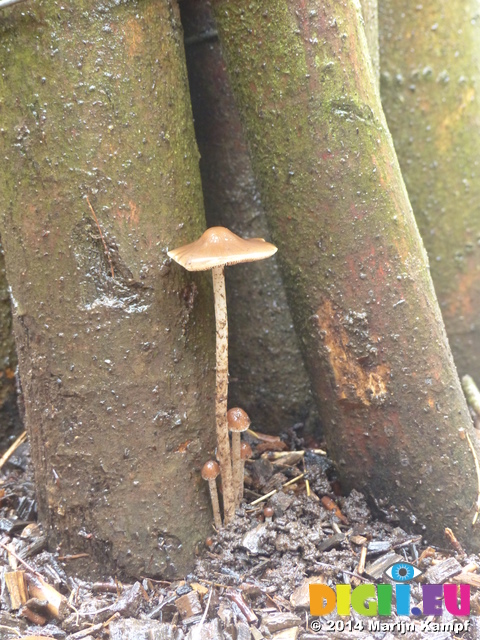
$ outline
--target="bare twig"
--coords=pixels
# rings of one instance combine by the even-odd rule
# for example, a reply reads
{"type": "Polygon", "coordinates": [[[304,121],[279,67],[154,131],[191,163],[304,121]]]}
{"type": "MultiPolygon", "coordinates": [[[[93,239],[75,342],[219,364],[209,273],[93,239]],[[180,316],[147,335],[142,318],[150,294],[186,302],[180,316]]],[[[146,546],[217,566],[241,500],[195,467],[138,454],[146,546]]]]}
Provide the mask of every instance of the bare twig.
{"type": "MultiPolygon", "coordinates": [[[[311,493],[310,488],[310,484],[308,478],[305,478],[305,482],[307,498],[308,496],[309,498],[311,493]]],[[[305,458],[303,458],[303,470],[305,475],[307,473],[307,469],[306,465],[305,458]]]]}
{"type": "Polygon", "coordinates": [[[77,554],[61,556],[58,556],[57,560],[63,561],[67,561],[74,560],[82,558],[89,557],[90,554],[86,553],[81,553],[77,554]]]}
{"type": "Polygon", "coordinates": [[[3,466],[18,447],[26,440],[27,436],[27,432],[25,430],[7,450],[0,459],[0,470],[3,466]]]}
{"type": "Polygon", "coordinates": [[[114,273],[113,264],[110,253],[100,226],[97,217],[88,197],[86,195],[86,199],[98,229],[102,243],[104,247],[104,251],[109,263],[112,277],[113,278],[115,277],[114,273]]]}
{"type": "MultiPolygon", "coordinates": [[[[270,497],[276,494],[276,493],[280,490],[276,489],[262,496],[249,504],[248,506],[254,506],[259,503],[266,500],[270,497]]],[[[282,485],[282,488],[289,486],[293,484],[294,484],[305,476],[304,472],[298,476],[290,480],[282,485]]]]}
{"type": "Polygon", "coordinates": [[[19,562],[24,566],[33,574],[37,576],[41,577],[41,574],[37,571],[30,565],[27,563],[21,558],[11,549],[6,545],[4,543],[0,542],[0,546],[4,549],[10,554],[19,562]]]}
{"type": "Polygon", "coordinates": [[[474,447],[470,437],[468,433],[465,433],[470,449],[474,458],[475,467],[477,476],[477,494],[476,511],[473,518],[472,525],[475,525],[480,513],[480,466],[478,458],[474,447]]]}
{"type": "Polygon", "coordinates": [[[356,569],[356,573],[360,575],[364,574],[366,560],[367,552],[367,547],[363,545],[361,549],[359,561],[356,569]]]}

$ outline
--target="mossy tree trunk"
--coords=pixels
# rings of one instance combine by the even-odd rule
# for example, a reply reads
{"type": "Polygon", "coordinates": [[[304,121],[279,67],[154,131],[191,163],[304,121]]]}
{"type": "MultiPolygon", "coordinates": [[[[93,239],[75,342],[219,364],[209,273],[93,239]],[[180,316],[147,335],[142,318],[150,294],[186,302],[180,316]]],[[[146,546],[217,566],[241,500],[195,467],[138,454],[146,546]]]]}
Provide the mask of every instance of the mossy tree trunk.
{"type": "Polygon", "coordinates": [[[384,0],[381,4],[381,34],[382,100],[414,212],[430,258],[431,272],[457,367],[461,375],[470,374],[480,383],[480,97],[480,22],[478,1],[465,1],[428,0],[420,5],[403,0],[384,0]]]}
{"type": "MultiPolygon", "coordinates": [[[[229,311],[229,407],[239,406],[248,412],[256,430],[278,433],[300,422],[304,423],[308,432],[314,431],[318,421],[308,379],[293,325],[276,257],[265,261],[226,268],[227,292],[229,311]]],[[[201,156],[200,166],[208,226],[225,226],[241,236],[269,238],[269,231],[252,169],[245,138],[223,59],[210,4],[207,0],[183,0],[180,5],[185,35],[187,64],[197,140],[201,156]]]]}
{"type": "Polygon", "coordinates": [[[188,94],[181,28],[176,6],[168,0],[120,3],[116,1],[68,0],[61,4],[43,0],[3,12],[0,27],[0,146],[3,163],[0,192],[1,231],[13,301],[21,376],[37,483],[40,514],[52,544],[60,546],[63,554],[86,551],[91,556],[73,569],[88,573],[99,560],[102,569],[133,575],[181,576],[192,564],[194,547],[210,528],[211,514],[199,470],[214,448],[214,379],[210,354],[214,353],[213,305],[210,279],[172,266],[165,251],[195,239],[204,228],[198,160],[188,94]]]}
{"type": "Polygon", "coordinates": [[[480,537],[472,535],[471,524],[476,499],[474,459],[459,430],[464,428],[475,438],[448,345],[424,253],[383,114],[356,2],[275,0],[267,5],[259,0],[215,0],[214,6],[224,52],[249,139],[253,162],[274,240],[277,245],[294,320],[302,342],[331,453],[345,487],[355,487],[366,492],[377,506],[409,527],[416,522],[432,542],[442,542],[444,527],[449,525],[469,548],[480,549],[480,537]]]}

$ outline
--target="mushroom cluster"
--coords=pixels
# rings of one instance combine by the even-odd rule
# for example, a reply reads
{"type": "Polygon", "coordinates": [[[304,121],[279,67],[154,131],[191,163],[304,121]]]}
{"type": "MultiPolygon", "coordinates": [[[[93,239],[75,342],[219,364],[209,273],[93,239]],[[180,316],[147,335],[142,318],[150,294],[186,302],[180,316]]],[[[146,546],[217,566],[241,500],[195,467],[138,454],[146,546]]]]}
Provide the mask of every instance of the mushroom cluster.
{"type": "Polygon", "coordinates": [[[199,271],[212,270],[216,326],[216,398],[215,405],[217,444],[217,453],[222,481],[224,518],[226,524],[233,520],[239,492],[238,485],[235,492],[227,415],[228,385],[228,325],[224,270],[225,266],[264,259],[273,255],[278,250],[275,246],[261,238],[243,239],[224,227],[211,227],[197,241],[168,252],[168,256],[189,271],[199,271]]]}

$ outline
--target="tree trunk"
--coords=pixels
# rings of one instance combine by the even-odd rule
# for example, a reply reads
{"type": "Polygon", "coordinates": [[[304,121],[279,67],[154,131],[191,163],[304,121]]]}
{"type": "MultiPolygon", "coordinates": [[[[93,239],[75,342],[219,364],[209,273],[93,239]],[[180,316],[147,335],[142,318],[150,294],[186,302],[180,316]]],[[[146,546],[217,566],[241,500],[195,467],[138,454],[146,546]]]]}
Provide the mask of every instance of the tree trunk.
{"type": "Polygon", "coordinates": [[[40,515],[52,545],[60,545],[63,553],[87,552],[91,555],[81,572],[92,574],[96,560],[104,571],[170,577],[183,574],[192,566],[194,545],[208,532],[212,518],[200,469],[214,448],[213,304],[211,279],[203,274],[193,276],[171,264],[166,249],[194,240],[204,228],[200,181],[183,54],[182,33],[175,3],[166,0],[124,3],[68,0],[61,5],[45,0],[4,12],[0,29],[1,154],[5,161],[0,190],[1,230],[13,299],[20,368],[26,403],[26,419],[34,459],[40,515]]]}
{"type": "Polygon", "coordinates": [[[246,125],[256,174],[283,272],[296,326],[301,337],[330,450],[345,488],[355,487],[364,491],[381,510],[407,527],[415,523],[433,542],[441,543],[445,526],[451,526],[467,546],[478,551],[480,537],[472,535],[471,525],[476,498],[474,461],[466,439],[460,438],[459,429],[464,428],[475,438],[447,341],[428,270],[425,253],[413,217],[377,93],[356,2],[275,0],[267,6],[259,0],[215,0],[217,23],[237,99],[246,125]]]}
{"type": "MultiPolygon", "coordinates": [[[[302,421],[310,432],[314,431],[318,421],[308,379],[295,332],[277,262],[275,257],[259,263],[238,265],[226,271],[229,318],[229,361],[230,365],[229,406],[239,406],[246,410],[253,422],[253,429],[275,433],[302,421]]],[[[200,166],[208,226],[225,226],[241,236],[270,238],[267,223],[254,177],[244,135],[226,71],[209,2],[205,0],[184,0],[180,5],[185,34],[187,64],[197,140],[201,156],[200,166]]]]}
{"type": "Polygon", "coordinates": [[[16,381],[15,373],[17,365],[17,359],[12,328],[12,318],[9,289],[6,277],[3,251],[0,244],[0,373],[0,445],[3,451],[8,447],[9,439],[18,433],[21,427],[21,421],[17,404],[16,381]]]}
{"type": "Polygon", "coordinates": [[[480,168],[479,159],[480,137],[480,97],[477,89],[480,82],[480,25],[477,1],[451,2],[444,0],[429,0],[419,5],[402,0],[387,0],[381,3],[382,95],[384,107],[416,218],[430,258],[431,272],[457,367],[461,375],[470,374],[480,383],[480,168]]]}
{"type": "Polygon", "coordinates": [[[379,39],[378,12],[378,0],[361,0],[360,5],[361,3],[362,14],[368,47],[377,84],[378,86],[380,79],[379,39]]]}

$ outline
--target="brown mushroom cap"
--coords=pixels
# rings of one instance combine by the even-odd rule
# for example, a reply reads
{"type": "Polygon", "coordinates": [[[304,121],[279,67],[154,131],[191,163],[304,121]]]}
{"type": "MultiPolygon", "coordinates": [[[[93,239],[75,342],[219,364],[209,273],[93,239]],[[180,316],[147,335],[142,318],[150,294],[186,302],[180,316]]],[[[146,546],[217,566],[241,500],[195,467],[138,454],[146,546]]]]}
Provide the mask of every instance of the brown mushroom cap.
{"type": "Polygon", "coordinates": [[[227,413],[228,426],[231,431],[236,432],[242,432],[247,430],[250,426],[251,422],[247,413],[239,407],[230,409],[227,413]]]}
{"type": "Polygon", "coordinates": [[[206,230],[202,236],[194,242],[167,252],[170,257],[186,269],[190,271],[203,271],[219,266],[260,260],[270,257],[277,251],[277,247],[261,238],[243,239],[224,227],[213,227],[206,230]]]}
{"type": "Polygon", "coordinates": [[[263,511],[264,516],[267,517],[273,517],[274,513],[274,509],[272,507],[268,506],[266,506],[263,511]]]}
{"type": "Polygon", "coordinates": [[[214,479],[218,476],[220,472],[220,468],[217,462],[213,460],[208,460],[204,465],[201,471],[202,478],[205,480],[209,480],[214,479]]]}
{"type": "Polygon", "coordinates": [[[240,454],[241,460],[245,460],[249,459],[252,455],[252,451],[251,446],[247,443],[242,441],[240,449],[240,454]]]}

